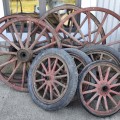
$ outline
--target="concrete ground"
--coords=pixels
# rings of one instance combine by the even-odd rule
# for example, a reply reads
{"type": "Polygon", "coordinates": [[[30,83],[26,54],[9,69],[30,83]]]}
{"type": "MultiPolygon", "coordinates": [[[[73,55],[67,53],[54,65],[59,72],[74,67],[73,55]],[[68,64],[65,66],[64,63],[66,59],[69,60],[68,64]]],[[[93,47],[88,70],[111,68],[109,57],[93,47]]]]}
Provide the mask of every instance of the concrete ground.
{"type": "Polygon", "coordinates": [[[84,110],[84,108],[80,105],[79,104],[81,103],[76,102],[72,103],[68,106],[67,107],[62,109],[58,111],[50,112],[45,111],[40,108],[35,104],[33,102],[30,97],[28,93],[24,93],[18,92],[14,90],[10,89],[10,88],[0,81],[0,120],[120,120],[120,111],[116,114],[111,117],[103,118],[101,118],[95,117],[84,110]]]}

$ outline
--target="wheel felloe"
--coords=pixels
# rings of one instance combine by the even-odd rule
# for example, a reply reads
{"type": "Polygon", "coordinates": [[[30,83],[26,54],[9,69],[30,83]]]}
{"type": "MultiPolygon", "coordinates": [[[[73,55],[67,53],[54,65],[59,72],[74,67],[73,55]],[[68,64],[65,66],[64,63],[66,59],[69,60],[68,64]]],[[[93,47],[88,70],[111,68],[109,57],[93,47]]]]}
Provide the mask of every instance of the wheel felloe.
{"type": "Polygon", "coordinates": [[[119,89],[115,89],[116,85],[118,87],[120,87],[120,82],[119,80],[120,76],[120,72],[119,67],[112,63],[113,62],[105,61],[96,61],[98,62],[94,62],[85,67],[81,74],[81,77],[78,79],[80,80],[79,87],[79,93],[81,101],[82,102],[84,107],[91,113],[94,115],[102,117],[109,116],[115,114],[120,108],[120,93],[119,89]],[[91,78],[92,79],[94,80],[94,82],[86,80],[86,76],[89,74],[91,78]],[[87,85],[91,86],[93,87],[87,87],[86,89],[82,89],[87,85]],[[85,96],[89,94],[89,99],[85,96]]]}

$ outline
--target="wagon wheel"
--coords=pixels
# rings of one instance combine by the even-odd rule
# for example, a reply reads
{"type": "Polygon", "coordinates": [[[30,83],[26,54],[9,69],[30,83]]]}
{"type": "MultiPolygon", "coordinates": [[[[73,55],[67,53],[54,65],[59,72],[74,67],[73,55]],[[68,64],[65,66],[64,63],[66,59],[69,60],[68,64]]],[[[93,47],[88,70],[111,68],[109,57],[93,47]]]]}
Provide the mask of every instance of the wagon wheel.
{"type": "Polygon", "coordinates": [[[1,27],[0,36],[1,41],[0,48],[0,79],[4,82],[9,86],[17,90],[22,91],[27,91],[27,81],[26,81],[28,70],[33,58],[34,58],[37,53],[43,49],[53,46],[52,47],[56,44],[56,40],[52,41],[54,34],[48,26],[43,23],[43,22],[36,19],[31,18],[27,18],[23,17],[25,18],[19,18],[13,19],[6,24],[1,27]],[[32,36],[33,36],[36,35],[34,41],[32,40],[32,36]],[[45,43],[44,42],[44,41],[49,41],[45,43]],[[6,30],[7,32],[7,37],[6,34],[6,30]],[[36,30],[37,28],[37,32],[36,34],[36,30]],[[47,33],[51,33],[50,35],[47,33]]]}
{"type": "MultiPolygon", "coordinates": [[[[41,20],[45,20],[46,22],[46,19],[48,23],[51,24],[52,28],[53,26],[55,29],[60,22],[64,23],[63,24],[63,28],[67,30],[68,31],[72,31],[74,30],[74,26],[75,25],[71,26],[72,23],[71,18],[66,21],[68,22],[63,22],[65,23],[62,22],[65,17],[69,16],[70,14],[80,9],[80,8],[73,5],[65,4],[67,5],[61,5],[63,6],[56,7],[46,12],[41,18],[41,20]]],[[[60,33],[59,36],[63,41],[64,42],[68,44],[67,46],[65,45],[67,44],[62,45],[65,47],[73,47],[74,46],[70,46],[69,43],[70,42],[71,42],[68,38],[67,40],[67,35],[65,34],[61,35],[60,33]]],[[[100,23],[98,19],[91,13],[90,12],[90,17],[95,25],[99,27],[100,23]]],[[[102,28],[100,32],[101,37],[104,37],[105,35],[104,29],[102,28]]],[[[79,18],[80,16],[75,17],[79,20],[79,18]]],[[[86,34],[86,38],[88,35],[89,34],[86,34]]],[[[93,33],[96,31],[92,31],[93,33]]],[[[62,33],[64,33],[63,31],[62,33]]]]}
{"type": "Polygon", "coordinates": [[[82,49],[81,50],[87,54],[91,59],[92,61],[103,60],[108,60],[115,63],[115,64],[120,65],[120,61],[119,52],[118,52],[114,49],[110,47],[101,45],[94,45],[89,47],[85,47],[82,49]]]}
{"type": "Polygon", "coordinates": [[[46,110],[56,110],[61,108],[64,107],[69,104],[72,99],[73,98],[76,91],[77,86],[78,78],[77,70],[74,62],[70,55],[66,52],[64,50],[52,48],[53,49],[48,49],[39,54],[35,59],[32,64],[29,71],[28,80],[28,86],[30,94],[35,103],[39,105],[42,108],[46,110]]]}
{"type": "MultiPolygon", "coordinates": [[[[115,64],[119,65],[120,67],[120,61],[119,52],[118,52],[114,49],[110,47],[101,45],[93,45],[95,46],[87,47],[83,48],[82,51],[86,53],[91,59],[92,61],[103,60],[108,60],[114,63],[115,64]]],[[[120,89],[117,87],[115,87],[115,89],[120,89]]],[[[116,83],[118,82],[120,81],[116,81],[116,83]]]]}
{"type": "Polygon", "coordinates": [[[120,87],[120,68],[114,64],[108,61],[98,61],[90,64],[86,67],[84,69],[81,74],[81,78],[78,80],[80,80],[79,87],[79,93],[81,101],[82,102],[84,107],[91,113],[96,116],[105,117],[105,116],[109,116],[116,113],[120,108],[120,90],[115,90],[114,87],[118,86],[120,87]],[[86,77],[88,74],[94,79],[94,83],[89,81],[90,82],[86,81],[86,77]],[[89,86],[88,89],[84,90],[83,89],[83,88],[87,85],[95,87],[93,89],[89,89],[89,86]],[[100,76],[96,76],[92,71],[95,70],[93,71],[98,71],[99,75],[100,76]],[[88,99],[86,99],[85,95],[86,95],[89,94],[92,96],[88,99]],[[115,83],[116,79],[117,81],[118,79],[119,83],[115,83]],[[103,73],[103,70],[105,70],[107,71],[103,73]]]}
{"type": "MultiPolygon", "coordinates": [[[[68,16],[63,19],[65,20],[62,20],[58,26],[57,25],[56,31],[58,34],[62,34],[66,36],[66,39],[73,42],[70,42],[70,45],[72,45],[72,47],[76,47],[80,48],[86,45],[97,44],[104,44],[106,40],[108,42],[110,41],[108,40],[114,39],[114,36],[119,29],[120,25],[119,20],[120,22],[120,16],[113,12],[107,9],[95,7],[90,7],[92,8],[86,8],[80,9],[76,11],[68,16]],[[91,14],[92,12],[99,21],[99,23],[97,26],[94,21],[91,17],[91,14]],[[68,21],[71,19],[70,26],[68,30],[65,29],[64,24],[69,22],[68,21]],[[104,36],[101,36],[101,31],[102,33],[103,29],[107,31],[106,32],[104,36]],[[78,21],[75,18],[80,15],[82,20],[78,21]],[[109,30],[107,30],[105,29],[109,22],[110,26],[111,25],[109,30]],[[114,25],[113,23],[112,25],[110,22],[111,19],[115,21],[114,25]],[[72,28],[74,28],[74,33],[72,32],[72,28]],[[101,16],[103,17],[100,17],[101,16]]],[[[62,44],[65,46],[67,45],[62,44]]]]}

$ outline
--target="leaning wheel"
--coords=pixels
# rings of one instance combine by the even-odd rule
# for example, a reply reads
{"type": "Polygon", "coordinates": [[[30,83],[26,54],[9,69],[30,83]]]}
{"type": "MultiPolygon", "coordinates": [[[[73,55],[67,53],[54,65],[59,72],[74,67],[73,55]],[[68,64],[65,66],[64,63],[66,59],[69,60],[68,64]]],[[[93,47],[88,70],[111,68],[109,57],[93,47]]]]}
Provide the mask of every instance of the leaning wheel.
{"type": "Polygon", "coordinates": [[[0,80],[1,80],[7,84],[9,86],[17,90],[22,91],[27,91],[27,80],[26,82],[28,70],[33,58],[34,58],[37,53],[42,50],[49,47],[53,47],[56,43],[55,38],[54,40],[52,39],[56,37],[52,37],[55,36],[50,27],[43,23],[42,21],[28,17],[29,18],[21,17],[23,18],[19,18],[13,19],[11,20],[1,27],[0,34],[0,40],[1,38],[0,47],[0,80]],[[34,39],[33,38],[32,40],[33,36],[35,36],[34,39]],[[7,37],[6,35],[7,33],[7,37]]]}
{"type": "MultiPolygon", "coordinates": [[[[120,16],[113,12],[107,9],[96,7],[92,7],[90,8],[86,8],[80,9],[69,15],[62,20],[58,26],[57,25],[56,31],[59,35],[63,34],[63,36],[65,35],[67,40],[72,42],[68,43],[73,46],[71,47],[75,47],[80,48],[86,45],[97,44],[104,44],[112,39],[113,39],[114,35],[116,34],[120,27],[120,22],[119,24],[120,18],[120,16]],[[109,30],[107,30],[105,29],[108,22],[108,18],[109,20],[111,19],[117,22],[111,25],[109,30]],[[99,21],[99,23],[97,26],[94,21],[91,17],[91,14],[92,12],[99,21]],[[65,24],[69,22],[69,20],[71,20],[70,25],[68,29],[65,28],[64,25],[65,24]],[[106,32],[104,36],[101,36],[101,33],[103,29],[107,31],[106,32]],[[80,16],[81,18],[80,20],[76,20],[77,16],[80,16]],[[101,15],[102,17],[99,16],[101,15]]],[[[66,45],[65,43],[65,45],[63,44],[65,47],[66,45]]],[[[119,38],[118,40],[120,41],[119,38]]]]}
{"type": "Polygon", "coordinates": [[[28,78],[28,86],[30,94],[34,102],[40,106],[42,108],[46,110],[56,110],[61,108],[69,104],[72,99],[73,98],[76,91],[77,86],[78,78],[77,70],[74,62],[70,55],[66,52],[64,50],[52,48],[44,51],[37,56],[34,60],[30,68],[28,78]]]}
{"type": "Polygon", "coordinates": [[[92,61],[103,60],[108,60],[115,63],[115,64],[120,65],[120,57],[119,52],[118,52],[114,49],[110,47],[101,45],[92,45],[94,46],[85,47],[82,49],[81,50],[87,54],[91,59],[92,61]]]}
{"type": "MultiPolygon", "coordinates": [[[[59,32],[60,32],[60,34],[58,34],[63,44],[61,45],[65,48],[76,48],[75,46],[71,46],[72,42],[73,43],[71,39],[69,39],[69,36],[64,32],[63,31],[59,31],[57,30],[60,28],[56,26],[60,25],[59,24],[59,23],[63,23],[62,26],[62,28],[66,30],[67,31],[69,31],[70,35],[75,29],[75,25],[70,17],[70,19],[69,19],[65,22],[63,22],[64,18],[68,16],[81,8],[78,7],[73,5],[65,4],[67,5],[61,5],[63,6],[56,7],[46,12],[41,18],[41,20],[48,21],[46,22],[52,26],[52,27],[56,28],[57,27],[58,29],[56,30],[59,32]],[[62,35],[61,33],[62,32],[62,35]]],[[[99,27],[100,23],[98,19],[91,13],[90,12],[90,17],[94,24],[98,27],[99,27]]],[[[104,29],[102,28],[100,32],[101,37],[104,37],[105,35],[104,29]]],[[[78,15],[76,18],[79,20],[80,16],[78,15]]],[[[95,33],[95,31],[92,31],[92,33],[95,33]]],[[[88,35],[89,34],[86,34],[86,38],[88,35]]]]}
{"type": "Polygon", "coordinates": [[[91,113],[96,116],[105,117],[105,116],[109,116],[116,113],[120,108],[120,90],[115,90],[114,87],[118,86],[120,87],[120,68],[116,65],[111,62],[107,61],[96,61],[98,62],[94,62],[85,67],[81,74],[79,78],[79,93],[81,101],[82,102],[84,107],[91,113]],[[89,74],[94,81],[95,82],[87,81],[86,76],[89,74]],[[83,88],[87,85],[92,86],[92,90],[91,87],[88,87],[85,91],[83,88]],[[88,99],[86,99],[86,95],[88,95],[88,94],[92,96],[88,99]],[[116,80],[119,81],[118,83],[115,82],[116,80]],[[96,75],[95,73],[96,71],[96,75]]]}
{"type": "Polygon", "coordinates": [[[92,62],[90,58],[83,52],[79,50],[72,48],[66,48],[65,51],[66,51],[72,56],[74,60],[79,74],[80,74],[84,67],[90,63],[92,62]]]}

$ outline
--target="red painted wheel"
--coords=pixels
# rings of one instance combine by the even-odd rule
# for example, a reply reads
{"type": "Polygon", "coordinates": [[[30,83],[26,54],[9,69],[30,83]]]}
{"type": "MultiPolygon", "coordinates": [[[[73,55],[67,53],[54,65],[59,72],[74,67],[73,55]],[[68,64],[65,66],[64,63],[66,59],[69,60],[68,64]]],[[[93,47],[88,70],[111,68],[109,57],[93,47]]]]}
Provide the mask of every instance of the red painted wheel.
{"type": "Polygon", "coordinates": [[[28,78],[28,86],[30,94],[34,102],[37,104],[42,108],[46,110],[56,110],[61,108],[64,107],[69,104],[72,99],[73,98],[76,91],[77,86],[78,78],[77,70],[74,62],[71,56],[66,52],[64,50],[52,48],[44,51],[37,56],[33,62],[30,68],[28,78]]]}
{"type": "MultiPolygon", "coordinates": [[[[40,19],[45,21],[53,27],[56,28],[59,24],[60,23],[64,23],[63,24],[64,25],[62,25],[64,29],[70,32],[70,31],[73,32],[75,28],[74,27],[76,26],[72,25],[74,26],[71,26],[71,18],[66,21],[68,22],[63,22],[64,18],[68,16],[76,11],[78,11],[80,8],[74,5],[71,5],[67,4],[65,5],[61,5],[63,6],[56,7],[46,12],[40,19]]],[[[62,47],[63,46],[65,48],[76,48],[75,46],[71,46],[71,43],[74,43],[67,37],[66,33],[62,32],[62,35],[61,33],[59,34],[58,34],[63,43],[62,47]]],[[[90,12],[90,17],[94,24],[98,27],[99,27],[100,23],[98,19],[91,13],[90,12]]],[[[100,32],[101,37],[104,37],[105,35],[104,29],[102,28],[100,32]]],[[[75,17],[79,20],[79,16],[75,17]]],[[[86,37],[88,36],[87,34],[86,37]]]]}
{"type": "MultiPolygon", "coordinates": [[[[119,24],[120,18],[120,16],[113,12],[109,10],[104,8],[93,7],[89,8],[86,8],[80,9],[76,11],[68,16],[63,19],[65,20],[62,20],[58,26],[57,25],[56,31],[59,35],[66,36],[67,41],[72,41],[70,42],[69,43],[69,47],[71,44],[73,48],[74,47],[80,48],[86,45],[97,44],[105,44],[105,41],[110,42],[108,41],[112,39],[112,35],[114,36],[119,29],[120,27],[120,22],[119,24]],[[111,19],[117,22],[113,23],[108,31],[107,29],[106,32],[104,36],[101,36],[102,29],[104,29],[105,31],[106,25],[109,22],[111,22],[107,20],[109,19],[109,20],[111,19]],[[91,14],[92,12],[99,21],[99,24],[97,25],[95,24],[93,19],[91,18],[91,14]],[[63,25],[68,23],[70,19],[72,19],[71,20],[70,24],[69,29],[66,29],[63,25]],[[81,16],[81,19],[79,20],[75,19],[78,17],[76,16],[81,16]],[[101,14],[102,16],[103,17],[99,18],[101,14]],[[73,31],[74,29],[74,33],[73,31]]],[[[66,46],[65,42],[63,45],[66,46]]],[[[64,38],[63,41],[64,43],[64,38]]],[[[119,38],[118,40],[120,41],[119,38]]]]}
{"type": "Polygon", "coordinates": [[[79,81],[79,93],[81,101],[84,107],[91,113],[96,116],[104,117],[112,115],[116,113],[120,108],[120,90],[118,89],[113,89],[116,87],[120,87],[120,72],[120,68],[111,62],[109,61],[96,61],[98,62],[94,62],[85,67],[80,76],[79,81]],[[89,74],[94,81],[95,82],[87,81],[86,76],[89,74]],[[92,86],[92,90],[90,86],[85,90],[84,91],[84,87],[87,85],[92,86]],[[86,99],[86,95],[90,94],[90,98],[88,99],[86,99]],[[116,81],[119,81],[119,82],[116,83],[116,81]]]}
{"type": "Polygon", "coordinates": [[[51,28],[41,21],[33,18],[27,17],[29,18],[21,17],[23,18],[19,18],[13,19],[11,20],[1,27],[0,32],[0,37],[1,41],[0,46],[0,80],[1,80],[7,84],[9,86],[17,90],[22,91],[27,91],[27,74],[29,69],[30,63],[31,65],[32,60],[38,52],[46,48],[53,47],[56,43],[55,38],[54,40],[52,39],[56,37],[52,37],[55,36],[53,32],[51,29],[49,29],[51,28]]]}

